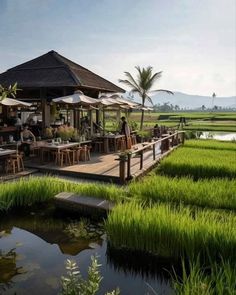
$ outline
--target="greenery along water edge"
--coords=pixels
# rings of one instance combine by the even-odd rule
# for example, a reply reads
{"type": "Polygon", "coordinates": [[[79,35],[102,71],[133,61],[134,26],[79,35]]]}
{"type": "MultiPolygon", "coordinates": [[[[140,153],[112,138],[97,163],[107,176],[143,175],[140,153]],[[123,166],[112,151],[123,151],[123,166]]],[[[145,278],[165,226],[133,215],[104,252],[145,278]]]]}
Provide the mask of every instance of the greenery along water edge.
{"type": "Polygon", "coordinates": [[[85,195],[90,196],[116,201],[123,200],[124,196],[124,191],[116,186],[111,184],[108,185],[104,184],[76,183],[54,177],[44,176],[46,177],[32,177],[34,176],[14,182],[0,183],[0,209],[8,209],[12,207],[26,206],[31,205],[38,202],[45,202],[50,200],[57,194],[63,191],[67,192],[80,193],[85,195]]]}

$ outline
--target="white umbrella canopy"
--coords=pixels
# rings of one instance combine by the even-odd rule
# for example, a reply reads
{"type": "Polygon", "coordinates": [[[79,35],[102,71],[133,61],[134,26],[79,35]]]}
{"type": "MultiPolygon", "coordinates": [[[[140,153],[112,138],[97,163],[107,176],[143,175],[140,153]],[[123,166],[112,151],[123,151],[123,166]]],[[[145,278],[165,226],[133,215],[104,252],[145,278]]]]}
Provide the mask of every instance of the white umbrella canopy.
{"type": "Polygon", "coordinates": [[[25,107],[30,107],[31,105],[31,103],[23,102],[25,101],[20,101],[15,99],[9,98],[4,98],[4,99],[0,101],[0,104],[7,106],[25,107]]]}
{"type": "Polygon", "coordinates": [[[95,99],[91,97],[84,95],[83,92],[79,91],[75,91],[74,94],[67,96],[65,96],[53,99],[52,101],[56,103],[72,104],[76,104],[84,106],[93,105],[98,104],[98,99],[95,99]]]}

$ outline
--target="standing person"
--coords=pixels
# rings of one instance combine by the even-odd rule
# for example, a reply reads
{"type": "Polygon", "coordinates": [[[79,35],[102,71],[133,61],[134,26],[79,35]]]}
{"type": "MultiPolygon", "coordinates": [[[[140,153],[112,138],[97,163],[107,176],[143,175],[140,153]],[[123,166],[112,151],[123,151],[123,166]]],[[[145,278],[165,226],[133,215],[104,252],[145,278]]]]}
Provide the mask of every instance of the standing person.
{"type": "Polygon", "coordinates": [[[124,135],[125,135],[126,143],[126,148],[129,149],[131,148],[130,130],[130,129],[127,122],[125,117],[121,117],[122,124],[121,127],[121,131],[120,133],[124,135]]]}
{"type": "Polygon", "coordinates": [[[20,134],[22,130],[22,127],[21,114],[18,114],[15,125],[17,133],[17,140],[21,139],[20,138],[20,134]]]}

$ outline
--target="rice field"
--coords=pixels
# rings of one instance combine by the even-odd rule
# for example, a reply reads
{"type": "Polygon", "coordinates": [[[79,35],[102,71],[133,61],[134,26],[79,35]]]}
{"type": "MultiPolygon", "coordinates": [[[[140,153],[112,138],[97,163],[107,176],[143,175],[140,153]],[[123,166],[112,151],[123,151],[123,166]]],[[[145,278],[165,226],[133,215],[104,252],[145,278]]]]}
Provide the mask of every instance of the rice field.
{"type": "Polygon", "coordinates": [[[188,263],[184,261],[182,263],[182,270],[183,274],[180,278],[176,273],[173,276],[172,284],[177,294],[186,295],[194,294],[213,295],[231,295],[235,294],[236,286],[236,266],[228,261],[222,259],[219,263],[213,262],[206,266],[202,266],[197,258],[197,261],[188,263]]]}
{"type": "Polygon", "coordinates": [[[220,150],[218,151],[225,150],[232,151],[236,152],[236,143],[232,142],[225,142],[214,140],[203,140],[200,139],[196,140],[189,140],[185,142],[184,147],[185,148],[187,147],[199,149],[207,149],[220,150]]]}
{"type": "Polygon", "coordinates": [[[143,202],[164,202],[166,203],[173,202],[177,204],[182,204],[219,209],[223,209],[236,210],[236,186],[234,180],[224,179],[208,179],[196,181],[187,177],[178,177],[172,178],[153,174],[147,176],[141,180],[135,181],[129,185],[129,196],[135,196],[143,202]]]}
{"type": "Polygon", "coordinates": [[[63,191],[67,192],[80,193],[89,196],[108,199],[114,201],[118,200],[122,200],[124,194],[123,190],[118,188],[114,185],[96,184],[82,183],[78,184],[73,182],[46,176],[44,177],[31,177],[28,179],[23,178],[18,181],[14,182],[0,183],[0,211],[3,210],[9,209],[12,207],[28,206],[40,202],[46,202],[50,200],[57,194],[63,191]]]}
{"type": "Polygon", "coordinates": [[[232,212],[217,211],[204,209],[192,211],[191,209],[185,206],[174,208],[167,204],[161,204],[148,207],[136,202],[129,202],[117,205],[105,222],[105,226],[111,246],[118,248],[127,248],[131,250],[139,250],[152,253],[164,257],[189,257],[193,258],[199,255],[207,259],[208,252],[214,260],[215,259],[222,256],[233,260],[236,256],[236,229],[235,225],[236,219],[236,215],[232,212]]]}
{"type": "Polygon", "coordinates": [[[221,178],[232,178],[232,179],[236,177],[236,158],[234,150],[219,150],[190,147],[185,147],[183,146],[177,150],[169,157],[164,159],[161,164],[158,170],[161,174],[166,175],[173,177],[177,176],[179,177],[183,176],[187,176],[191,177],[195,180],[203,178],[210,178],[214,177],[221,178]]]}

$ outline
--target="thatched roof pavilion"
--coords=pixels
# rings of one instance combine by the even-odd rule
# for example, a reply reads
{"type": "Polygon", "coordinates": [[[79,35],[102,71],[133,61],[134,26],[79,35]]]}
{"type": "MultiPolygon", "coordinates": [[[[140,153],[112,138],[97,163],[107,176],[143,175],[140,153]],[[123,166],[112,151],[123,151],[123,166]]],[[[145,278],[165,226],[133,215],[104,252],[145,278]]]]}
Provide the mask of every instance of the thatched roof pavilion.
{"type": "Polygon", "coordinates": [[[69,90],[73,91],[77,89],[87,92],[91,90],[95,93],[100,91],[105,92],[124,92],[123,89],[76,63],[64,57],[53,50],[45,54],[34,59],[12,68],[1,74],[0,75],[0,84],[7,86],[16,82],[18,83],[19,88],[23,89],[23,91],[33,89],[48,88],[46,89],[55,88],[66,88],[69,90]]]}
{"type": "Polygon", "coordinates": [[[17,98],[23,98],[32,101],[40,100],[42,102],[43,110],[43,116],[45,124],[47,124],[48,113],[47,104],[54,98],[74,93],[75,90],[81,90],[87,95],[96,98],[99,96],[99,92],[125,92],[123,89],[98,75],[52,50],[45,54],[36,58],[14,67],[1,74],[0,75],[0,84],[6,87],[17,82],[19,90],[17,94],[17,98]]]}

